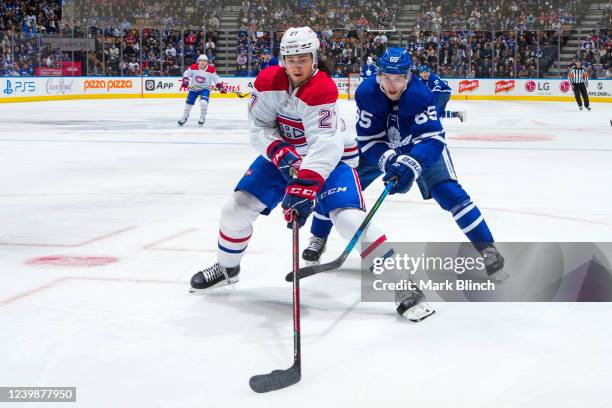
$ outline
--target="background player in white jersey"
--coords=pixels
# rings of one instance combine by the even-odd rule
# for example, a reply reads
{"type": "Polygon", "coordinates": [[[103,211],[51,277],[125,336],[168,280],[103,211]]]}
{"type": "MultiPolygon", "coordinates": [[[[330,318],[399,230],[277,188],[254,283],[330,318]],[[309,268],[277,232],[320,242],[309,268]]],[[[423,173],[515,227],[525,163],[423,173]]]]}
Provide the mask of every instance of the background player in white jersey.
{"type": "MultiPolygon", "coordinates": [[[[365,217],[364,204],[357,174],[353,167],[357,165],[358,149],[355,139],[348,134],[343,121],[337,113],[338,90],[327,69],[319,69],[317,52],[320,44],[316,34],[308,27],[287,29],[281,40],[282,66],[271,66],[260,72],[255,81],[249,108],[249,129],[251,142],[260,155],[251,165],[237,185],[234,193],[222,208],[218,240],[217,263],[193,275],[191,282],[192,292],[235,283],[238,279],[240,263],[253,232],[253,223],[260,214],[267,215],[281,202],[286,222],[290,222],[294,213],[301,227],[313,211],[332,220],[343,237],[350,239],[365,217]]],[[[424,294],[417,289],[403,291],[397,311],[415,321],[421,320],[434,312],[424,301],[424,294]]],[[[375,259],[390,254],[385,235],[372,224],[363,234],[363,240],[369,244],[361,255],[372,266],[375,259]]]]}
{"type": "Polygon", "coordinates": [[[206,55],[200,55],[197,60],[197,64],[193,64],[183,73],[182,85],[189,90],[182,118],[178,122],[179,126],[182,126],[186,123],[190,113],[198,97],[200,98],[201,110],[200,117],[198,121],[199,126],[203,126],[205,122],[208,107],[210,92],[213,86],[217,88],[222,94],[227,92],[221,80],[217,74],[214,66],[208,64],[208,59],[206,55]]]}

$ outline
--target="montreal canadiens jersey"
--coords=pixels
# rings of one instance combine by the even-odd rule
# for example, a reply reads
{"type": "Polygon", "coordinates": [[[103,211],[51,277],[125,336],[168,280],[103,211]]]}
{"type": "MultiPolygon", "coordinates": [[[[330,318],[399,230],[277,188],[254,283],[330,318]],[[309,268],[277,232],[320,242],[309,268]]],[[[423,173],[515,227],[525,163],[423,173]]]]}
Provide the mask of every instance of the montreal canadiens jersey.
{"type": "Polygon", "coordinates": [[[338,93],[337,87],[328,74],[318,70],[303,84],[297,88],[293,88],[284,67],[280,66],[272,66],[260,72],[256,78],[249,106],[249,130],[251,143],[262,156],[267,157],[268,147],[274,142],[280,140],[292,145],[303,158],[300,169],[307,169],[319,173],[325,180],[341,160],[355,168],[358,163],[358,148],[354,136],[350,136],[343,121],[338,115],[337,103],[338,93]]]}
{"type": "Polygon", "coordinates": [[[428,87],[432,92],[451,93],[451,88],[439,77],[435,73],[430,73],[429,78],[427,81],[421,78],[428,87]]]}
{"type": "Polygon", "coordinates": [[[363,81],[356,90],[355,97],[357,105],[357,122],[356,126],[358,143],[363,155],[371,162],[382,164],[392,148],[396,153],[410,155],[418,161],[423,168],[428,168],[438,160],[446,144],[445,139],[445,132],[437,115],[434,95],[427,87],[424,82],[413,77],[398,101],[392,101],[382,91],[376,77],[372,77],[363,81]]]}
{"type": "Polygon", "coordinates": [[[204,70],[199,69],[198,64],[192,64],[185,72],[183,75],[183,79],[189,79],[189,89],[191,90],[198,91],[206,89],[210,90],[212,88],[218,83],[222,82],[219,76],[217,75],[215,67],[209,64],[204,70]]]}

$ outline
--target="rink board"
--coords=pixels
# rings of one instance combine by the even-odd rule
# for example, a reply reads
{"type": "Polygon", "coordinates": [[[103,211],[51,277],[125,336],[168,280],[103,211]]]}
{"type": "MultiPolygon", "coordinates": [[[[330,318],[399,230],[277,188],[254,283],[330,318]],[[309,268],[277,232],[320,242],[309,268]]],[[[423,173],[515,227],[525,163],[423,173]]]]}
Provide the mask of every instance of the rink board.
{"type": "MultiPolygon", "coordinates": [[[[0,80],[0,103],[82,99],[147,98],[185,98],[188,90],[183,88],[179,77],[5,77],[0,80]]],[[[564,79],[448,79],[447,83],[451,86],[454,100],[513,100],[536,101],[575,101],[569,82],[564,79]]],[[[253,88],[254,78],[236,77],[223,77],[223,83],[228,90],[228,94],[222,94],[215,90],[210,93],[213,98],[232,98],[247,97],[253,88]]],[[[612,80],[591,80],[588,88],[589,96],[593,102],[612,102],[612,80]]],[[[347,99],[348,78],[334,78],[341,99],[347,99]]]]}

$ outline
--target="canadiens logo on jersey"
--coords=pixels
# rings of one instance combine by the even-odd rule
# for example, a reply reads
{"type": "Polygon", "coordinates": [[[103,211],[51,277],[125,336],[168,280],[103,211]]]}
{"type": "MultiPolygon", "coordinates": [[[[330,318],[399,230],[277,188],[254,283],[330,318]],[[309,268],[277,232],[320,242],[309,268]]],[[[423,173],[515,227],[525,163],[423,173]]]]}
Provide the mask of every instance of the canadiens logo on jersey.
{"type": "Polygon", "coordinates": [[[197,84],[201,85],[204,85],[206,82],[206,78],[200,75],[196,75],[194,78],[194,80],[197,84]]]}
{"type": "Polygon", "coordinates": [[[284,115],[278,114],[277,118],[282,139],[286,142],[290,143],[295,146],[302,146],[306,145],[306,141],[303,123],[300,119],[291,118],[284,115]]]}

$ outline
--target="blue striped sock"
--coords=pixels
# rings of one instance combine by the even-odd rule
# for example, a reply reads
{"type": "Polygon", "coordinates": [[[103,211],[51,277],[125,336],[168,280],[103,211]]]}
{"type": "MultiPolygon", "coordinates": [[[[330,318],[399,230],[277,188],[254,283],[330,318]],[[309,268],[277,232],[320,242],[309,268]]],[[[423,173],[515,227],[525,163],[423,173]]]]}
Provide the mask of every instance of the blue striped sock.
{"type": "Polygon", "coordinates": [[[492,234],[481,213],[477,206],[473,202],[469,201],[467,203],[463,203],[460,207],[456,208],[451,211],[456,222],[463,232],[471,242],[478,242],[482,243],[487,242],[493,242],[492,234]]]}

